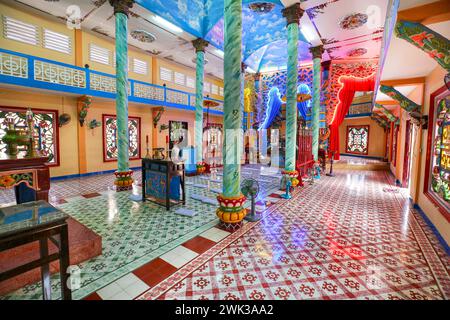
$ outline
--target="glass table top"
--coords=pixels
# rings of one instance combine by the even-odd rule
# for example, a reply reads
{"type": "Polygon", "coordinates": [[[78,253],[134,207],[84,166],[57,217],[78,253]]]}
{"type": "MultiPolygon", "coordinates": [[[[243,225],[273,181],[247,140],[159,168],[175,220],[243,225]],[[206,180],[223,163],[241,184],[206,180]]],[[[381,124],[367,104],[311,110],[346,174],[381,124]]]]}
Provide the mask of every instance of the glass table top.
{"type": "Polygon", "coordinates": [[[67,219],[68,215],[62,211],[54,207],[45,201],[40,200],[38,201],[29,202],[4,208],[0,208],[0,238],[12,234],[47,225],[58,221],[67,219]]]}

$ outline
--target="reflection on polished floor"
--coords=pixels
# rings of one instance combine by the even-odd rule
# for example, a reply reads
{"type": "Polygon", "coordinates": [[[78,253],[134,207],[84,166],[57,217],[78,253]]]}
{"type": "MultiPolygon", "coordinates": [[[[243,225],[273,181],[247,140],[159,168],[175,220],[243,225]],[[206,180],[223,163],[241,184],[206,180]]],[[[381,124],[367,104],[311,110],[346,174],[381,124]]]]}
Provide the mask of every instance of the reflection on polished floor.
{"type": "MultiPolygon", "coordinates": [[[[265,189],[263,199],[258,201],[257,210],[265,215],[258,223],[245,223],[241,229],[232,233],[222,230],[214,213],[216,207],[189,198],[192,193],[200,193],[213,198],[215,193],[192,185],[206,181],[199,177],[189,178],[187,207],[199,213],[194,218],[182,217],[153,204],[129,201],[130,192],[118,193],[91,188],[95,180],[110,179],[105,176],[89,177],[89,183],[80,183],[99,194],[90,196],[77,196],[58,206],[103,237],[103,255],[80,265],[82,288],[73,292],[76,299],[329,299],[448,299],[450,295],[449,258],[444,248],[418,212],[411,208],[408,200],[399,192],[390,192],[396,188],[387,172],[379,171],[353,171],[337,170],[334,178],[323,176],[319,182],[298,189],[290,202],[279,198],[278,177],[260,176],[265,189]]],[[[4,299],[40,299],[40,284],[32,284],[1,298],[4,299]]],[[[259,170],[248,167],[244,169],[244,176],[255,176],[259,170]]],[[[53,277],[54,292],[58,293],[59,279],[53,277]]]]}
{"type": "MultiPolygon", "coordinates": [[[[212,179],[206,175],[187,178],[187,204],[185,208],[196,213],[194,217],[186,217],[175,214],[176,208],[166,211],[166,209],[153,203],[130,201],[131,193],[137,194],[140,190],[140,172],[136,170],[135,175],[137,179],[132,192],[116,192],[108,187],[112,185],[114,176],[110,174],[99,175],[53,182],[50,192],[50,202],[57,206],[102,237],[102,255],[78,265],[81,273],[81,288],[74,291],[73,297],[79,299],[99,289],[135,269],[164,254],[183,243],[203,233],[213,242],[230,233],[214,228],[219,222],[215,214],[217,190],[221,188],[221,171],[212,179]],[[203,196],[212,200],[210,204],[190,198],[194,194],[203,196]]],[[[265,199],[270,200],[270,194],[278,189],[280,176],[259,175],[259,168],[249,168],[243,171],[243,177],[253,177],[259,180],[261,188],[257,208],[261,211],[265,209],[265,199]]],[[[5,299],[41,299],[41,287],[39,282],[24,287],[3,297],[5,299]]],[[[0,191],[1,202],[6,204],[14,201],[14,193],[9,190],[0,191]]],[[[58,274],[52,276],[53,298],[58,298],[60,284],[58,274]]],[[[169,260],[176,265],[187,261],[177,259],[177,261],[169,260]]],[[[133,295],[137,295],[137,290],[133,289],[133,295]]],[[[194,240],[193,246],[197,246],[194,240]]]]}

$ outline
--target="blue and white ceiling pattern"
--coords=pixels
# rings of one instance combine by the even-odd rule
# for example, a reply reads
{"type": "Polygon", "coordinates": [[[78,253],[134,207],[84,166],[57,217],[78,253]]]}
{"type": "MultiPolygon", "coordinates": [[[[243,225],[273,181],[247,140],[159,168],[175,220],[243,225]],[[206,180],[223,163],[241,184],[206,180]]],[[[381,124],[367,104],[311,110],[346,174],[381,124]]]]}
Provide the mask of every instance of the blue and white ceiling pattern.
{"type": "MultiPolygon", "coordinates": [[[[306,0],[300,2],[305,11],[305,15],[312,23],[314,32],[325,46],[329,59],[355,59],[368,58],[377,59],[380,54],[382,34],[389,0],[306,0]]],[[[281,10],[285,7],[279,0],[243,0],[243,60],[253,71],[262,71],[274,68],[283,68],[286,64],[287,59],[286,46],[286,21],[282,16],[281,10]]],[[[197,37],[204,38],[217,48],[223,49],[223,0],[136,0],[140,5],[164,18],[197,37]]],[[[307,62],[312,59],[308,49],[311,45],[304,35],[302,27],[299,36],[299,62],[307,62]]]]}
{"type": "MultiPolygon", "coordinates": [[[[129,36],[129,43],[148,52],[193,67],[192,59],[195,55],[190,41],[199,37],[207,39],[211,44],[207,49],[207,58],[210,62],[206,67],[207,72],[220,77],[223,72],[222,59],[220,51],[223,47],[223,0],[135,0],[129,23],[130,33],[134,30],[145,31],[155,36],[154,42],[143,42],[129,36]],[[181,32],[173,32],[154,19],[158,16],[180,28],[181,32]]],[[[299,44],[299,63],[307,63],[312,60],[308,47],[323,43],[326,51],[322,59],[377,59],[380,55],[384,24],[389,0],[300,0],[301,6],[305,11],[300,23],[299,44]]],[[[284,7],[296,2],[295,0],[243,0],[243,60],[253,71],[265,71],[285,68],[287,60],[286,39],[286,21],[281,12],[284,7]]],[[[77,2],[82,12],[81,27],[114,38],[114,21],[111,8],[107,0],[85,0],[77,2]]],[[[70,0],[53,0],[50,7],[47,0],[14,0],[18,2],[65,20],[67,7],[74,2],[70,0]]]]}

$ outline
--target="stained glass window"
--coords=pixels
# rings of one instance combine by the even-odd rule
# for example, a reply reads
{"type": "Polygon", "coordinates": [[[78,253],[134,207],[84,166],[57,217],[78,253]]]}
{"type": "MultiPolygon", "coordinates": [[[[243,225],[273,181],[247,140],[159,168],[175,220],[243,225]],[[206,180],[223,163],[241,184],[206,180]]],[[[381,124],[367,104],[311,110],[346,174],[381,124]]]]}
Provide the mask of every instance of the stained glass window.
{"type": "Polygon", "coordinates": [[[447,90],[434,98],[433,105],[434,103],[433,121],[430,134],[432,135],[432,143],[430,155],[430,159],[428,185],[428,192],[445,212],[450,212],[450,92],[447,90]]]}
{"type": "MultiPolygon", "coordinates": [[[[50,110],[32,109],[34,116],[34,122],[35,130],[34,134],[39,140],[39,148],[42,155],[49,157],[48,165],[53,166],[59,166],[59,156],[57,140],[58,134],[59,134],[57,125],[58,111],[54,110],[50,110]]],[[[6,146],[1,139],[6,133],[6,123],[5,119],[12,119],[16,129],[26,129],[27,127],[25,116],[27,109],[24,108],[0,107],[0,154],[6,154],[6,146]]]]}
{"type": "MultiPolygon", "coordinates": [[[[104,161],[116,161],[118,153],[118,136],[116,117],[115,115],[103,115],[103,119],[104,161]]],[[[141,155],[140,140],[140,117],[128,117],[129,141],[129,159],[140,159],[141,155]]]]}
{"type": "Polygon", "coordinates": [[[369,125],[364,125],[362,126],[347,126],[347,135],[346,152],[353,154],[361,154],[365,155],[368,153],[369,125]]]}

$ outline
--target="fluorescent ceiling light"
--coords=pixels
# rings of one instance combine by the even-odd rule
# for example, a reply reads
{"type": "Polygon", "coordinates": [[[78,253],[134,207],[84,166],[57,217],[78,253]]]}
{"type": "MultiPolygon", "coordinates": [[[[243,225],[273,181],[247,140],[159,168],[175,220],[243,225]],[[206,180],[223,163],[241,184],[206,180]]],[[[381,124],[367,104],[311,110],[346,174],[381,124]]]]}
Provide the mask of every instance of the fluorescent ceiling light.
{"type": "Polygon", "coordinates": [[[315,40],[315,33],[311,31],[312,30],[308,27],[303,26],[301,29],[301,31],[304,36],[308,42],[311,42],[315,40]]]}
{"type": "Polygon", "coordinates": [[[288,67],[285,65],[281,65],[283,66],[272,66],[264,67],[259,71],[262,72],[270,72],[282,70],[286,69],[288,67]]]}
{"type": "Polygon", "coordinates": [[[171,31],[178,33],[182,33],[183,31],[182,29],[168,21],[159,16],[154,16],[154,20],[160,25],[165,28],[171,31]]]}
{"type": "Polygon", "coordinates": [[[256,73],[256,71],[251,68],[252,67],[247,66],[245,71],[251,73],[256,73]]]}
{"type": "Polygon", "coordinates": [[[224,52],[223,51],[219,49],[215,49],[215,53],[222,58],[224,57],[224,52]]]}

